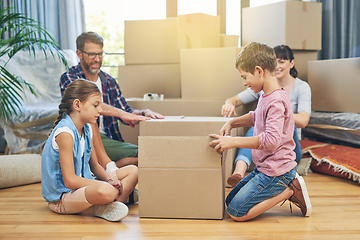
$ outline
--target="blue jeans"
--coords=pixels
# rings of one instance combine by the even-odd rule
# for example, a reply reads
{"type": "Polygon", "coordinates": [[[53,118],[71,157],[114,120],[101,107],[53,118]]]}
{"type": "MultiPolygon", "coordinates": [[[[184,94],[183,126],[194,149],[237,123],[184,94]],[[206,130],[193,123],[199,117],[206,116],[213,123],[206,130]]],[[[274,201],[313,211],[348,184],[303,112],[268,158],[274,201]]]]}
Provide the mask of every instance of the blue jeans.
{"type": "Polygon", "coordinates": [[[228,206],[227,211],[231,216],[238,217],[244,216],[249,210],[257,204],[275,196],[279,194],[285,190],[288,186],[291,181],[295,178],[296,172],[296,167],[284,174],[279,176],[273,177],[268,176],[260,172],[256,168],[238,183],[232,190],[228,195],[226,199],[226,203],[228,206]]]}
{"type": "MultiPolygon", "coordinates": [[[[245,162],[247,165],[247,167],[249,167],[252,161],[252,149],[243,148],[239,148],[238,154],[235,160],[234,161],[235,167],[237,162],[237,161],[241,160],[245,162]]],[[[298,163],[301,159],[302,158],[302,154],[300,142],[298,137],[297,130],[296,126],[295,125],[294,130],[293,139],[296,145],[294,151],[296,153],[296,157],[295,161],[298,163]]],[[[251,127],[246,134],[245,137],[251,137],[253,136],[254,128],[255,127],[251,127]]]]}

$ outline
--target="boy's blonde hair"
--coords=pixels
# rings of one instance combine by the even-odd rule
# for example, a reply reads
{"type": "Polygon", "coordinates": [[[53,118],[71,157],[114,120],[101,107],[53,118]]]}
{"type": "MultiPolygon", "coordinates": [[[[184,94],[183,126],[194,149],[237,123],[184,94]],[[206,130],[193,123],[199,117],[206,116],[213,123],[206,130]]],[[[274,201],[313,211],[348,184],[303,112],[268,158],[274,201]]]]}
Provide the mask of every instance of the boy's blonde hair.
{"type": "Polygon", "coordinates": [[[235,65],[236,69],[240,69],[246,72],[251,72],[249,73],[254,74],[255,68],[256,66],[260,66],[264,71],[267,70],[271,73],[275,73],[277,65],[276,55],[272,48],[265,44],[255,42],[251,42],[245,46],[237,56],[235,65]]]}

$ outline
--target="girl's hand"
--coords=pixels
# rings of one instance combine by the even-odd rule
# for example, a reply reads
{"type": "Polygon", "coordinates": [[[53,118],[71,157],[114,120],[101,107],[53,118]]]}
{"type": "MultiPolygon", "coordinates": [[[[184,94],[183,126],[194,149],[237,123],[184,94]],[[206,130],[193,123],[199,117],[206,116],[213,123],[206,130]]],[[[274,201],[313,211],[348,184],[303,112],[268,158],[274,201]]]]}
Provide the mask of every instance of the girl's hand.
{"type": "Polygon", "coordinates": [[[119,191],[119,195],[121,195],[123,190],[123,186],[121,182],[119,181],[121,180],[117,180],[109,179],[107,182],[109,183],[115,188],[119,191]]]}
{"type": "Polygon", "coordinates": [[[221,153],[228,149],[234,148],[235,146],[235,140],[233,137],[227,136],[223,136],[215,134],[208,135],[216,140],[211,141],[210,143],[210,147],[213,147],[217,152],[221,153]]]}

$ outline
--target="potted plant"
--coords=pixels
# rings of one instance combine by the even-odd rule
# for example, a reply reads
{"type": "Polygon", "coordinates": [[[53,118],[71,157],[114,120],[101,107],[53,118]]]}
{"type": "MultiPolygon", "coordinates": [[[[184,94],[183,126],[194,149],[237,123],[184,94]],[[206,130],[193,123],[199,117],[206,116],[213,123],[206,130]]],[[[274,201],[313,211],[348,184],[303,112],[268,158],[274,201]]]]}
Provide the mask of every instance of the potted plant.
{"type": "Polygon", "coordinates": [[[67,62],[63,54],[63,52],[53,38],[44,28],[40,27],[38,22],[30,18],[24,17],[21,13],[16,13],[14,8],[6,6],[0,9],[0,36],[8,35],[8,39],[0,39],[0,59],[6,55],[8,60],[0,62],[0,121],[6,122],[12,114],[17,114],[17,110],[21,112],[21,107],[22,95],[25,89],[29,89],[31,93],[37,96],[38,94],[34,87],[19,77],[6,70],[6,65],[17,52],[22,51],[28,51],[31,56],[36,57],[35,54],[36,50],[43,51],[45,55],[50,52],[53,58],[57,56],[67,68],[67,62]]]}

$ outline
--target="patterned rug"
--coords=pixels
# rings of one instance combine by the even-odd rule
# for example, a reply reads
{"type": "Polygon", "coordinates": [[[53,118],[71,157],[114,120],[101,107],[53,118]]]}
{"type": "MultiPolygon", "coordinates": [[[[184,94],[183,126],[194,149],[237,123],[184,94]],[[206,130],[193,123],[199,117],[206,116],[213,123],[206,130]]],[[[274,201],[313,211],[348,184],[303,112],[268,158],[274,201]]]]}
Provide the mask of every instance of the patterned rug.
{"type": "Polygon", "coordinates": [[[360,183],[360,149],[346,146],[331,144],[324,143],[308,140],[300,140],[303,154],[303,158],[312,157],[310,169],[315,172],[317,172],[348,179],[360,183]]]}

